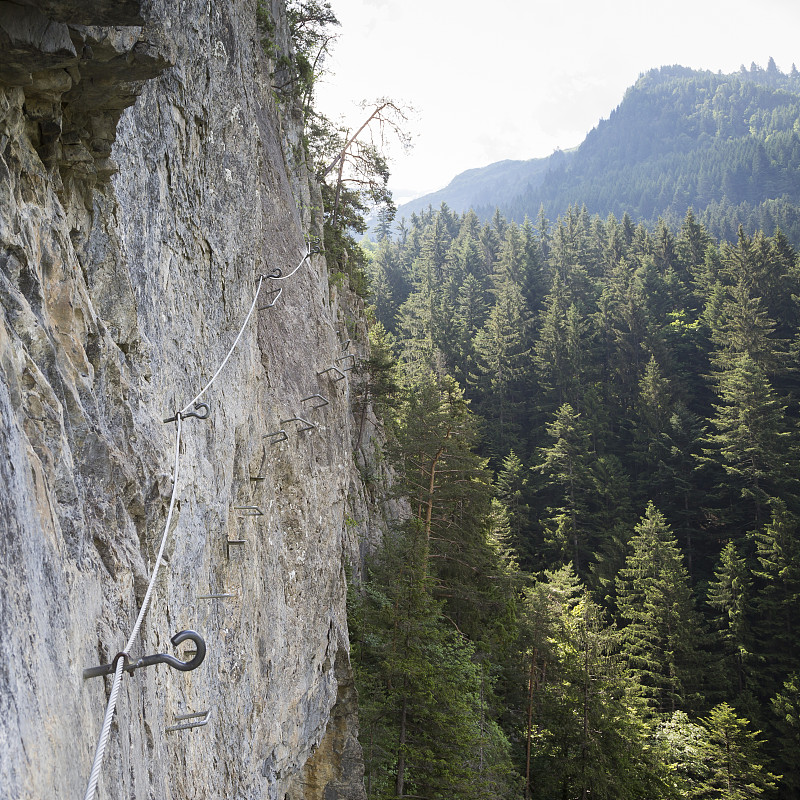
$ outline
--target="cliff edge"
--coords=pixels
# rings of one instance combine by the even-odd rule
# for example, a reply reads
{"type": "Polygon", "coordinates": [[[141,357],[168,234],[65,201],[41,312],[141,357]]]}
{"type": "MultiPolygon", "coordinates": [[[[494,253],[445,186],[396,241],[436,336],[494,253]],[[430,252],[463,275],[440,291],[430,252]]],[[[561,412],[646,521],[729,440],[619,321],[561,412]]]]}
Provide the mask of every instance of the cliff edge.
{"type": "MultiPolygon", "coordinates": [[[[276,106],[253,1],[23,0],[0,3],[0,453],[0,785],[9,800],[80,798],[86,786],[111,684],[110,677],[82,678],[84,668],[111,662],[129,635],[152,574],[174,489],[174,509],[161,570],[131,658],[156,653],[178,655],[169,638],[181,629],[197,629],[208,646],[204,663],[186,673],[158,664],[124,676],[97,796],[107,798],[244,798],[328,800],[363,797],[345,606],[345,566],[361,562],[352,505],[364,494],[353,458],[350,368],[359,356],[357,311],[330,289],[323,255],[303,257],[319,223],[311,212],[320,202],[302,163],[300,121],[276,106]],[[194,398],[224,361],[224,367],[202,398],[198,417],[184,417],[176,461],[176,423],[163,423],[194,398]]],[[[287,46],[283,3],[270,6],[278,51],[287,46]]]]}

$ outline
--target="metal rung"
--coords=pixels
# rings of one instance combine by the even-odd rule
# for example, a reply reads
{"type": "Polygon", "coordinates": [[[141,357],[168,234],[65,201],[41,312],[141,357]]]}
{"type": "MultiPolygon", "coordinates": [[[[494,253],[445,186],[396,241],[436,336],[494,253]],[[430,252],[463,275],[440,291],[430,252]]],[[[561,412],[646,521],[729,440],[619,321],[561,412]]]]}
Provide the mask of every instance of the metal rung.
{"type": "Polygon", "coordinates": [[[174,717],[174,722],[180,722],[184,720],[197,720],[181,724],[169,726],[165,728],[165,732],[184,730],[207,725],[209,721],[211,710],[206,711],[179,715],[174,717]]]}
{"type": "Polygon", "coordinates": [[[283,287],[278,287],[280,288],[268,290],[265,294],[268,295],[275,295],[275,296],[271,303],[261,306],[259,306],[259,311],[269,309],[275,306],[276,303],[283,291],[283,287]]]}
{"type": "Polygon", "coordinates": [[[295,417],[290,419],[282,421],[280,424],[287,424],[294,421],[300,423],[297,428],[297,433],[302,432],[313,429],[316,427],[314,424],[303,418],[295,417]]]}
{"type": "Polygon", "coordinates": [[[318,408],[325,406],[329,404],[329,402],[326,398],[319,394],[314,394],[310,396],[302,399],[300,403],[304,403],[313,399],[316,399],[320,401],[311,406],[312,410],[318,408]]]}
{"type": "Polygon", "coordinates": [[[338,377],[331,376],[333,381],[336,382],[340,381],[346,378],[346,376],[342,370],[335,366],[331,366],[319,372],[316,375],[321,376],[330,372],[334,372],[338,374],[338,377]]]}
{"type": "Polygon", "coordinates": [[[233,510],[241,510],[246,513],[239,515],[239,517],[252,516],[263,516],[264,512],[260,508],[256,506],[235,506],[233,510]]]}
{"type": "Polygon", "coordinates": [[[274,432],[262,435],[262,438],[280,437],[268,442],[271,444],[275,444],[288,439],[286,431],[281,429],[281,430],[274,432]]]}
{"type": "Polygon", "coordinates": [[[232,545],[241,546],[246,544],[248,540],[242,539],[236,539],[232,540],[230,539],[226,539],[226,557],[230,558],[230,546],[232,545]]]}
{"type": "Polygon", "coordinates": [[[338,363],[342,362],[348,359],[352,359],[352,364],[348,367],[342,367],[341,370],[346,371],[351,370],[355,366],[356,360],[355,354],[348,353],[334,360],[338,363]]]}

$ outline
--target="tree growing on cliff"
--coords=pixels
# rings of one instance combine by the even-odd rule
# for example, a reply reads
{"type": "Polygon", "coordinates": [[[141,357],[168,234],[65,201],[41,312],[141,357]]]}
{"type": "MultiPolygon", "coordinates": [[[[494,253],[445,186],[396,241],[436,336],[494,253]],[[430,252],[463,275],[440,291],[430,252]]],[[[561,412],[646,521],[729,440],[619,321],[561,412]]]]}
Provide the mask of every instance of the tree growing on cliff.
{"type": "Polygon", "coordinates": [[[340,24],[327,0],[292,0],[286,6],[289,37],[289,52],[278,57],[275,45],[276,25],[265,0],[258,0],[256,7],[256,21],[263,50],[275,62],[271,77],[275,94],[280,100],[299,101],[301,111],[305,117],[312,116],[313,91],[315,84],[324,71],[323,64],[337,35],[330,30],[340,24]]]}
{"type": "Polygon", "coordinates": [[[389,172],[386,148],[390,137],[396,137],[405,148],[410,144],[410,137],[406,130],[410,109],[388,98],[381,98],[371,103],[365,101],[361,105],[368,115],[355,131],[341,124],[337,124],[317,113],[308,120],[307,139],[316,175],[321,187],[323,201],[325,250],[329,265],[333,262],[349,279],[352,288],[362,295],[367,293],[366,279],[363,273],[364,257],[351,232],[363,233],[366,229],[365,215],[372,209],[382,209],[383,218],[393,217],[395,207],[388,186],[389,172]]]}

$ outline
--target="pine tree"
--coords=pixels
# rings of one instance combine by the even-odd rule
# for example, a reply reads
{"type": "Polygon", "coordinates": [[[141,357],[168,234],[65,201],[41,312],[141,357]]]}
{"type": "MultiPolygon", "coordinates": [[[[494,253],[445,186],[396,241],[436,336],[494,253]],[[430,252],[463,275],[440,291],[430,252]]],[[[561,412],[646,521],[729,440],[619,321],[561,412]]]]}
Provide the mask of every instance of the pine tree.
{"type": "Polygon", "coordinates": [[[723,670],[728,696],[741,695],[749,685],[747,679],[753,656],[753,646],[750,626],[752,595],[750,575],[745,560],[739,553],[733,542],[728,542],[722,552],[707,594],[707,603],[715,611],[710,619],[720,641],[723,657],[723,670]]]}
{"type": "Polygon", "coordinates": [[[587,496],[592,487],[591,464],[593,457],[589,434],[581,418],[569,404],[563,404],[556,413],[553,422],[547,425],[547,433],[553,441],[551,445],[541,449],[538,470],[549,477],[551,484],[556,488],[559,507],[548,509],[551,515],[551,538],[564,557],[571,557],[577,573],[587,566],[585,515],[587,508],[587,496]]]}
{"type": "Polygon", "coordinates": [[[624,261],[615,267],[603,287],[598,303],[598,312],[594,318],[601,346],[599,357],[603,361],[607,373],[606,386],[614,386],[613,391],[607,391],[605,399],[615,418],[626,419],[634,405],[645,364],[652,349],[649,345],[649,312],[641,275],[630,262],[624,261]]]}
{"type": "Polygon", "coordinates": [[[527,596],[525,610],[530,640],[530,725],[527,731],[531,743],[530,796],[536,798],[565,797],[576,798],[631,799],[647,796],[653,783],[640,729],[625,695],[624,675],[618,653],[618,634],[606,625],[602,611],[579,581],[570,565],[553,572],[546,572],[543,580],[537,582],[527,596]]]}
{"type": "Polygon", "coordinates": [[[707,735],[704,727],[691,719],[682,711],[677,711],[659,722],[655,727],[653,737],[655,754],[663,775],[665,786],[664,797],[697,800],[707,797],[703,786],[708,781],[710,770],[704,759],[707,735]]]}
{"type": "Polygon", "coordinates": [[[584,364],[588,325],[574,303],[570,301],[570,294],[557,274],[553,280],[550,292],[545,299],[538,322],[539,336],[534,345],[534,360],[539,381],[546,390],[552,408],[569,402],[576,410],[581,411],[587,379],[584,364]]]}
{"type": "Polygon", "coordinates": [[[480,377],[476,387],[479,394],[479,409],[484,417],[492,422],[488,439],[489,452],[496,457],[514,448],[519,449],[522,441],[524,402],[527,396],[524,369],[529,358],[530,344],[528,339],[529,323],[521,290],[513,280],[506,278],[498,287],[496,301],[484,326],[475,337],[474,346],[480,377]]]}
{"type": "Polygon", "coordinates": [[[717,431],[705,437],[704,458],[718,461],[727,475],[729,488],[738,489],[739,496],[747,501],[747,514],[742,514],[742,508],[737,508],[737,516],[746,525],[760,524],[765,506],[770,496],[780,495],[792,481],[791,451],[788,446],[790,436],[785,419],[785,407],[776,396],[766,375],[749,353],[743,352],[731,358],[727,366],[718,376],[718,394],[721,402],[714,406],[716,413],[711,421],[717,431]]]}
{"type": "Polygon", "coordinates": [[[706,251],[713,242],[705,227],[696,220],[692,207],[687,210],[677,243],[678,254],[683,264],[683,268],[686,273],[694,275],[704,264],[706,251]]]}
{"type": "Polygon", "coordinates": [[[530,219],[526,216],[521,229],[522,236],[523,264],[521,287],[529,310],[533,315],[539,310],[545,293],[545,277],[543,271],[543,260],[541,256],[541,249],[535,228],[530,219]]]}
{"type": "Polygon", "coordinates": [[[364,439],[365,423],[370,406],[379,419],[388,417],[391,409],[395,407],[399,390],[399,383],[393,350],[393,337],[389,334],[381,323],[377,322],[370,327],[368,336],[370,345],[369,356],[360,362],[355,369],[357,398],[354,403],[354,410],[359,421],[355,450],[358,451],[364,439]]]}
{"type": "Polygon", "coordinates": [[[737,717],[734,709],[725,702],[714,707],[702,723],[706,730],[707,739],[703,747],[704,758],[710,774],[703,784],[704,797],[715,798],[722,800],[743,800],[761,795],[775,788],[777,777],[765,769],[762,751],[763,742],[758,737],[759,731],[749,731],[749,722],[745,718],[737,717]]]}
{"type": "Polygon", "coordinates": [[[413,262],[413,289],[399,310],[398,315],[399,338],[402,345],[401,360],[410,376],[416,379],[431,374],[444,375],[449,365],[446,344],[454,338],[449,329],[453,316],[453,303],[444,293],[447,275],[448,253],[452,240],[445,221],[441,214],[437,214],[423,236],[420,255],[413,262]]]}
{"type": "Polygon", "coordinates": [[[592,578],[590,585],[608,609],[616,609],[616,576],[624,564],[635,521],[633,517],[631,499],[631,482],[619,458],[612,454],[598,456],[592,467],[592,477],[594,490],[590,498],[587,523],[593,560],[589,567],[592,578]]]}
{"type": "Polygon", "coordinates": [[[530,557],[530,544],[529,540],[531,523],[530,517],[531,511],[529,503],[530,489],[528,474],[528,469],[512,449],[503,460],[502,467],[497,476],[496,489],[498,499],[507,511],[509,530],[510,544],[524,562],[530,557]]]}
{"type": "Polygon", "coordinates": [[[765,663],[759,671],[760,694],[763,698],[774,694],[789,674],[800,669],[800,649],[797,620],[800,609],[800,545],[797,520],[780,500],[772,499],[772,513],[770,522],[754,534],[758,567],[752,571],[757,582],[755,600],[755,630],[759,643],[758,651],[765,663]]]}
{"type": "Polygon", "coordinates": [[[431,596],[431,578],[425,574],[424,532],[416,519],[388,539],[381,557],[370,565],[368,578],[359,595],[354,593],[350,602],[350,621],[353,645],[352,656],[359,693],[361,739],[365,757],[366,786],[369,798],[419,796],[444,799],[455,796],[481,800],[489,789],[499,797],[509,796],[513,778],[507,741],[496,725],[485,719],[490,688],[474,659],[474,649],[441,615],[441,603],[431,596]]]}
{"type": "Polygon", "coordinates": [[[800,797],[800,764],[797,756],[800,751],[800,676],[794,672],[784,683],[780,691],[771,699],[771,705],[774,716],[777,733],[778,767],[781,771],[782,777],[780,785],[785,797],[800,797]]]}
{"type": "Polygon", "coordinates": [[[701,672],[701,658],[703,637],[702,622],[696,610],[682,556],[673,535],[661,513],[650,502],[630,544],[629,555],[617,578],[617,605],[622,626],[623,648],[630,677],[635,683],[635,691],[643,697],[653,711],[668,712],[696,706],[703,687],[701,672]]]}
{"type": "Polygon", "coordinates": [[[491,514],[492,480],[484,458],[477,456],[473,449],[478,439],[477,423],[460,388],[450,377],[440,381],[429,378],[425,381],[412,383],[407,388],[404,406],[400,410],[394,440],[388,450],[397,470],[396,491],[410,502],[411,519],[416,521],[423,535],[424,555],[435,581],[432,591],[437,598],[444,600],[443,611],[461,631],[477,643],[484,641],[497,648],[496,635],[502,638],[511,594],[515,591],[506,582],[500,555],[487,538],[491,514]]]}
{"type": "Polygon", "coordinates": [[[483,460],[471,452],[478,433],[462,392],[450,377],[439,381],[429,375],[426,381],[409,384],[392,428],[393,440],[388,452],[397,474],[396,489],[410,504],[410,515],[385,536],[382,551],[368,565],[368,575],[358,597],[353,598],[354,659],[363,712],[362,734],[370,798],[419,796],[430,798],[508,796],[515,782],[507,740],[497,724],[499,704],[495,694],[493,670],[483,666],[489,652],[500,659],[513,635],[513,579],[504,572],[508,563],[502,550],[491,539],[491,482],[483,460]]]}
{"type": "Polygon", "coordinates": [[[671,487],[669,463],[672,455],[672,443],[669,437],[670,421],[672,414],[671,394],[668,382],[664,379],[655,357],[651,356],[639,384],[639,393],[635,408],[636,414],[634,420],[634,453],[642,469],[639,475],[639,482],[647,496],[658,498],[659,503],[669,502],[668,494],[671,487]]]}

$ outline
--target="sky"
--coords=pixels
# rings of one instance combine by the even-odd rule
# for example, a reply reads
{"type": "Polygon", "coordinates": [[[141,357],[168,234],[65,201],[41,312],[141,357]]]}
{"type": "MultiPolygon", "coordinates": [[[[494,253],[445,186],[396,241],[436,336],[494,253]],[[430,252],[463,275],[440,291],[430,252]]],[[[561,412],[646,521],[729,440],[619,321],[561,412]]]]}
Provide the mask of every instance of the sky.
{"type": "Polygon", "coordinates": [[[754,62],[765,68],[771,55],[784,73],[800,62],[800,2],[794,0],[603,0],[480,0],[330,0],[341,25],[324,76],[317,84],[316,104],[328,116],[358,125],[366,115],[356,104],[386,96],[414,107],[409,127],[415,143],[406,153],[397,145],[390,148],[391,185],[397,202],[444,187],[458,173],[505,159],[527,159],[547,156],[555,150],[573,148],[620,103],[626,89],[644,72],[663,65],[679,64],[697,69],[730,72],[754,62]]]}

